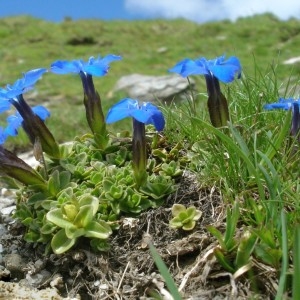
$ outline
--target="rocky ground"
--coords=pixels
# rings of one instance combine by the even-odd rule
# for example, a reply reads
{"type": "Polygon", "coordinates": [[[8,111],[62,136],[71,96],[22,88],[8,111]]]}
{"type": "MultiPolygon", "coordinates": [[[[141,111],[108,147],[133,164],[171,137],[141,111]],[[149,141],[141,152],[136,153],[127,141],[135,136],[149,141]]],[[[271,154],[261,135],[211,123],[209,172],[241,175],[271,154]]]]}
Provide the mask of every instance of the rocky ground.
{"type": "Polygon", "coordinates": [[[148,243],[150,239],[168,267],[184,299],[271,299],[276,289],[276,275],[275,271],[254,261],[253,265],[259,277],[258,283],[261,285],[255,293],[246,275],[247,270],[243,270],[238,274],[232,274],[221,269],[212,252],[218,245],[215,239],[206,230],[207,224],[212,224],[220,229],[224,228],[225,211],[221,197],[216,191],[200,188],[192,174],[186,172],[179,184],[177,192],[169,197],[164,205],[157,209],[152,209],[142,214],[137,218],[126,218],[122,220],[120,228],[110,239],[111,247],[107,253],[92,253],[83,241],[76,249],[62,255],[45,255],[43,247],[25,243],[22,238],[25,229],[12,218],[14,207],[14,192],[1,188],[0,215],[0,299],[156,299],[153,293],[158,292],[166,299],[172,299],[168,293],[162,277],[157,270],[148,248],[148,243]],[[169,224],[171,213],[171,207],[174,202],[186,205],[193,205],[204,213],[192,232],[170,229],[169,224]]]}

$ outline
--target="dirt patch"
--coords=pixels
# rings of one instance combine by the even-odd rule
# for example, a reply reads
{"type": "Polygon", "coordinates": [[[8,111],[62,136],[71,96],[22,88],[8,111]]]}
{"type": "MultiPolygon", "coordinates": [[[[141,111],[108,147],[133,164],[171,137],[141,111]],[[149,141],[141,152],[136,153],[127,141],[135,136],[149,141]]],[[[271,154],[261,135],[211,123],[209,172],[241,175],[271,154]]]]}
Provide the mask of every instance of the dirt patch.
{"type": "MultiPolygon", "coordinates": [[[[168,267],[184,299],[271,299],[276,287],[276,272],[272,269],[253,261],[254,274],[259,277],[255,287],[246,272],[240,276],[236,276],[221,269],[214,256],[213,249],[218,246],[217,241],[206,231],[206,226],[212,224],[220,229],[224,228],[225,211],[220,194],[216,191],[202,189],[198,185],[192,173],[185,173],[179,183],[177,192],[167,198],[163,206],[143,213],[137,218],[125,218],[121,220],[119,230],[114,233],[110,240],[111,247],[107,252],[99,253],[92,253],[83,239],[74,250],[62,255],[45,254],[45,247],[25,243],[22,238],[24,231],[23,227],[9,217],[3,217],[1,223],[8,231],[1,236],[2,253],[3,257],[0,275],[3,283],[24,285],[35,291],[48,289],[48,299],[155,299],[153,294],[158,293],[167,299],[167,291],[163,279],[157,269],[148,249],[149,239],[157,250],[168,267]],[[204,213],[192,232],[170,229],[169,222],[173,203],[180,203],[188,206],[193,205],[204,213]],[[51,296],[56,291],[57,298],[51,296]]],[[[0,286],[0,299],[10,299],[5,296],[3,286],[0,286]]],[[[12,299],[35,299],[24,294],[12,299]]]]}

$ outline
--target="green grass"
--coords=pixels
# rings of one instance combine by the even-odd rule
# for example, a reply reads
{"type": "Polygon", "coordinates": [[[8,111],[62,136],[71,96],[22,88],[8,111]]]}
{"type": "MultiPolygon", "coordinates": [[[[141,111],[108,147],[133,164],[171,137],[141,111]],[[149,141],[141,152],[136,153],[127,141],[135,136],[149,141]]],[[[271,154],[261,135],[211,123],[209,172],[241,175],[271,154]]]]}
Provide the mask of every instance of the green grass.
{"type": "Polygon", "coordinates": [[[293,238],[294,226],[300,222],[298,172],[299,160],[299,153],[296,140],[289,138],[289,133],[291,122],[291,113],[279,111],[263,111],[263,104],[276,100],[280,94],[278,90],[279,85],[276,71],[273,67],[266,73],[256,65],[253,77],[244,75],[242,80],[222,87],[230,104],[231,120],[227,128],[214,128],[208,120],[203,103],[198,103],[198,111],[195,116],[186,104],[181,106],[166,108],[166,112],[168,123],[167,133],[176,141],[185,140],[187,153],[191,160],[190,168],[195,171],[202,186],[219,190],[227,210],[226,229],[224,233],[211,226],[206,229],[218,239],[221,248],[216,249],[215,254],[220,264],[228,271],[233,273],[253,258],[275,268],[279,274],[279,288],[275,299],[282,299],[285,294],[291,293],[290,288],[291,284],[287,269],[292,268],[292,262],[289,258],[294,242],[293,238]],[[237,228],[247,234],[242,237],[237,237],[237,228]],[[175,139],[174,132],[178,133],[175,139]]]}
{"type": "MultiPolygon", "coordinates": [[[[281,22],[273,16],[268,14],[238,20],[234,23],[226,21],[200,25],[183,20],[165,21],[160,20],[150,21],[110,22],[87,20],[75,22],[67,20],[57,25],[28,17],[0,19],[0,54],[1,58],[0,73],[0,84],[13,83],[23,71],[39,67],[48,67],[53,60],[60,59],[87,58],[92,55],[113,53],[123,55],[123,61],[112,63],[108,76],[95,79],[95,84],[102,97],[105,109],[125,95],[119,94],[109,99],[107,95],[121,75],[136,73],[162,75],[178,61],[186,57],[195,58],[201,56],[212,59],[224,53],[238,56],[243,66],[243,78],[222,88],[229,102],[231,118],[228,128],[220,129],[211,126],[207,113],[205,88],[203,78],[195,77],[198,92],[195,96],[195,107],[188,101],[163,107],[167,122],[165,134],[170,144],[183,143],[187,154],[191,161],[188,168],[196,173],[202,186],[216,188],[222,196],[222,200],[228,211],[226,231],[220,232],[211,226],[208,231],[217,238],[221,246],[215,254],[219,262],[227,271],[235,272],[253,258],[274,268],[278,273],[279,288],[276,296],[278,300],[293,290],[296,300],[299,293],[295,287],[291,290],[287,270],[293,270],[293,262],[290,254],[294,248],[294,261],[299,262],[299,226],[294,234],[294,226],[300,222],[299,185],[298,181],[299,153],[293,153],[296,144],[288,138],[291,118],[290,113],[278,111],[267,112],[262,109],[265,103],[277,101],[278,97],[298,97],[297,86],[300,70],[299,66],[282,65],[282,61],[297,55],[300,44],[300,23],[296,20],[281,22]],[[243,237],[237,236],[237,227],[245,231],[243,237]],[[159,47],[167,47],[167,52],[159,53],[159,47]]],[[[82,90],[79,78],[75,76],[46,74],[37,85],[38,96],[29,93],[24,96],[35,103],[46,103],[53,114],[47,124],[59,142],[65,141],[86,132],[88,128],[82,103],[82,90]]],[[[19,137],[9,140],[8,146],[26,147],[26,137],[22,132],[19,137]]],[[[125,121],[116,127],[110,127],[111,130],[129,128],[129,122],[125,121]]],[[[294,273],[299,279],[299,267],[294,273]]]]}
{"type": "MultiPolygon", "coordinates": [[[[268,14],[239,19],[235,22],[226,21],[203,24],[198,24],[181,19],[169,21],[160,20],[144,21],[118,21],[112,22],[97,20],[81,20],[75,22],[67,19],[60,23],[52,23],[26,16],[0,19],[0,86],[4,86],[8,83],[13,83],[16,79],[21,77],[21,73],[37,67],[49,67],[54,60],[61,59],[73,59],[80,58],[87,59],[91,56],[104,55],[111,53],[122,55],[123,61],[112,63],[108,76],[95,79],[95,85],[101,95],[105,112],[114,103],[127,94],[119,93],[109,99],[108,94],[121,76],[133,73],[137,73],[153,75],[163,75],[168,74],[167,70],[180,60],[186,57],[195,58],[201,56],[208,58],[214,58],[222,54],[238,56],[242,63],[243,71],[251,76],[255,76],[256,69],[253,65],[254,57],[256,63],[264,74],[272,67],[276,66],[276,74],[279,84],[286,82],[290,77],[293,84],[297,82],[300,72],[300,67],[281,64],[284,60],[297,55],[300,44],[300,30],[299,21],[293,19],[283,22],[271,15],[268,14]],[[160,47],[166,47],[166,52],[159,53],[160,47]]],[[[25,97],[33,100],[38,103],[46,103],[52,112],[52,116],[49,124],[54,134],[59,141],[73,139],[75,124],[79,134],[86,130],[86,125],[81,111],[82,89],[78,76],[45,74],[44,78],[36,85],[35,94],[27,93],[25,97]],[[65,113],[61,112],[62,105],[65,113]],[[72,109],[74,113],[67,113],[72,109]]],[[[195,78],[199,92],[205,91],[202,79],[195,78]]],[[[251,92],[262,93],[257,90],[251,92]]]]}

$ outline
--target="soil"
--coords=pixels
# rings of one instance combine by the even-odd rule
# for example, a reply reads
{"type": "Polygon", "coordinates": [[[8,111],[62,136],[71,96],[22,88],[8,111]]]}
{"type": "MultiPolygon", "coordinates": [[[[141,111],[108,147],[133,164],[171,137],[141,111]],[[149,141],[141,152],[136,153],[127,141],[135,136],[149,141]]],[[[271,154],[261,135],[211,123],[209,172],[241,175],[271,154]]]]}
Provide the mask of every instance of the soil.
{"type": "Polygon", "coordinates": [[[0,232],[0,248],[2,256],[0,262],[0,299],[160,299],[172,299],[161,276],[156,267],[148,247],[149,240],[154,245],[169,269],[184,299],[273,299],[277,284],[276,271],[253,260],[251,264],[256,284],[255,288],[246,273],[250,270],[245,268],[234,274],[229,273],[222,269],[216,260],[213,251],[218,245],[216,239],[211,236],[206,229],[206,225],[213,225],[223,232],[225,225],[225,208],[220,194],[216,191],[200,188],[193,174],[186,172],[178,184],[178,189],[176,193],[168,197],[164,205],[141,214],[138,218],[125,218],[121,220],[120,229],[113,234],[110,239],[111,248],[107,252],[99,253],[92,253],[83,239],[74,250],[62,255],[50,254],[46,256],[44,246],[29,244],[23,241],[24,228],[10,217],[14,207],[14,198],[12,192],[2,189],[2,202],[0,232]],[[189,232],[171,229],[169,223],[173,203],[180,203],[188,206],[193,205],[203,213],[194,230],[189,232]],[[155,293],[160,294],[162,298],[155,297],[155,293]]]}

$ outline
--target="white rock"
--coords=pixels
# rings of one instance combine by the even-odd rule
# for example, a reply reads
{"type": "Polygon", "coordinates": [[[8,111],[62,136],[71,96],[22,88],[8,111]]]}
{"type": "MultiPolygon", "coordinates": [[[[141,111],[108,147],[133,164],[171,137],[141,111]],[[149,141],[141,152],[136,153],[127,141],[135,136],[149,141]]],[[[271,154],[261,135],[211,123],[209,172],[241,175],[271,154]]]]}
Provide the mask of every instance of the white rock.
{"type": "Polygon", "coordinates": [[[296,57],[293,57],[289,59],[284,61],[283,64],[294,64],[300,62],[300,56],[296,57]]]}
{"type": "Polygon", "coordinates": [[[182,99],[187,99],[186,94],[189,90],[194,88],[194,83],[193,79],[189,78],[190,84],[187,79],[180,76],[176,74],[161,76],[154,76],[138,74],[132,74],[130,75],[124,76],[119,79],[114,88],[113,92],[124,90],[128,95],[128,97],[139,100],[144,101],[154,101],[158,100],[167,102],[177,98],[182,99]],[[189,86],[191,83],[191,87],[189,86]]]}

